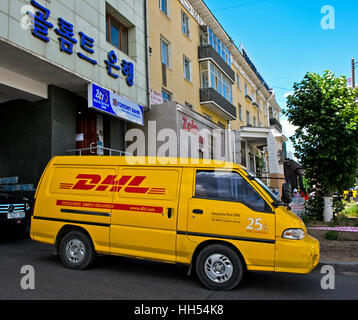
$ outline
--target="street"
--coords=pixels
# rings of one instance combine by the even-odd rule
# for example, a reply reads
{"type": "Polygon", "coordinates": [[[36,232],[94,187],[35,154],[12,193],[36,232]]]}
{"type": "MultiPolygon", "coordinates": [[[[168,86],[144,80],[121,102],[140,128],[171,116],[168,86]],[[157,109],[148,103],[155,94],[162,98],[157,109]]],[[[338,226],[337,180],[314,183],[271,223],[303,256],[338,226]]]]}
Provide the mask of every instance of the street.
{"type": "Polygon", "coordinates": [[[20,238],[6,239],[0,239],[0,300],[7,300],[142,300],[239,300],[317,300],[349,300],[358,298],[358,273],[336,271],[335,276],[335,288],[325,290],[321,288],[321,280],[324,275],[320,273],[320,268],[316,268],[311,274],[303,275],[255,272],[247,272],[243,281],[237,289],[227,292],[216,292],[205,289],[195,275],[188,277],[186,268],[173,265],[112,256],[100,256],[89,270],[83,271],[75,271],[64,268],[58,257],[52,255],[52,247],[47,245],[33,242],[29,239],[20,238]],[[27,275],[20,270],[25,264],[33,267],[35,273],[33,290],[24,290],[21,286],[21,279],[27,275]]]}

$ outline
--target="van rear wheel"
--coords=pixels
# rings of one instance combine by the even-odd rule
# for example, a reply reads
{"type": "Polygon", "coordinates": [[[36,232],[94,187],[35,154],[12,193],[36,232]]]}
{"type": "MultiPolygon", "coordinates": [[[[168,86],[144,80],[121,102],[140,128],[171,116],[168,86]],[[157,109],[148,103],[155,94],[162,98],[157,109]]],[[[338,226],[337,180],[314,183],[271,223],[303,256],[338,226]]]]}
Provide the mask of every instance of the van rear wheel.
{"type": "Polygon", "coordinates": [[[201,281],[203,285],[212,290],[230,290],[235,288],[241,281],[244,273],[244,265],[241,259],[237,253],[229,247],[221,244],[213,244],[215,245],[210,245],[204,248],[199,254],[196,261],[196,269],[199,280],[201,281]]]}
{"type": "Polygon", "coordinates": [[[95,258],[95,252],[91,241],[88,236],[84,233],[80,231],[71,231],[65,235],[62,239],[60,243],[60,257],[62,262],[65,267],[72,269],[83,270],[89,267],[93,262],[95,258]]]}

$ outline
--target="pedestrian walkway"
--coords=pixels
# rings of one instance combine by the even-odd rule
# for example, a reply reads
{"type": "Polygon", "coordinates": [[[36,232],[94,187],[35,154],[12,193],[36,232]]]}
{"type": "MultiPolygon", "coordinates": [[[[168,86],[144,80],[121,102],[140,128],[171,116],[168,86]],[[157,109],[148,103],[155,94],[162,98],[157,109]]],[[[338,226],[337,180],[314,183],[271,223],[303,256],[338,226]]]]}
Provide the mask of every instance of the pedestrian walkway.
{"type": "Polygon", "coordinates": [[[333,231],[351,232],[358,232],[358,227],[332,227],[320,226],[318,227],[309,227],[306,229],[316,230],[333,231]]]}

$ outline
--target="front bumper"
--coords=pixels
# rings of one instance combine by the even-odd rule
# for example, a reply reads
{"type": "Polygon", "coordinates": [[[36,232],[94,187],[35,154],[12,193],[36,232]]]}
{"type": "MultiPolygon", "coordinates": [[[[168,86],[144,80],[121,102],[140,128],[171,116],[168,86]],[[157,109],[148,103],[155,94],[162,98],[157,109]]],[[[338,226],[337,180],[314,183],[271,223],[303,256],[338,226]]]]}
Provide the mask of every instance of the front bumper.
{"type": "Polygon", "coordinates": [[[292,240],[277,238],[276,245],[275,270],[277,272],[283,272],[298,273],[305,274],[311,272],[317,265],[319,261],[320,253],[320,246],[318,240],[311,236],[307,235],[304,239],[300,240],[292,240]]]}

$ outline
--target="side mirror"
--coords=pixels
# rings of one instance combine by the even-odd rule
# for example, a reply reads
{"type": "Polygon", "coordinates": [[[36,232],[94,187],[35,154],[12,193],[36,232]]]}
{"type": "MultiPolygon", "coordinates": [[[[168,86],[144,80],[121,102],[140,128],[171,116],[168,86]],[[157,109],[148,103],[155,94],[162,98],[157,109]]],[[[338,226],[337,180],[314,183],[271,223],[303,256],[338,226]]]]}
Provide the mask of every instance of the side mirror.
{"type": "Polygon", "coordinates": [[[291,185],[288,183],[284,183],[282,187],[282,199],[281,199],[284,203],[289,204],[292,200],[292,196],[291,185]]]}

